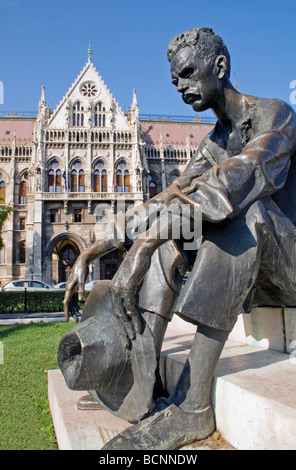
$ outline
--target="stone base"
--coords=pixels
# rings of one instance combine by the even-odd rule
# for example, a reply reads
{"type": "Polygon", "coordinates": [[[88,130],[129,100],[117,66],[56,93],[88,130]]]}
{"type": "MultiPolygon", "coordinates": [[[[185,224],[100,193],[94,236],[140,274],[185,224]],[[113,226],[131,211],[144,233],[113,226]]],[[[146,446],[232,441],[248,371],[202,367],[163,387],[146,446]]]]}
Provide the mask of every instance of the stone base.
{"type": "MultiPolygon", "coordinates": [[[[212,393],[212,402],[215,414],[217,429],[224,439],[219,439],[220,445],[208,448],[222,449],[235,448],[239,450],[296,450],[296,360],[294,356],[278,350],[266,349],[267,341],[257,345],[248,337],[248,341],[238,331],[243,320],[239,321],[233,336],[241,341],[229,340],[224,349],[215,372],[212,393]]],[[[87,392],[74,392],[69,390],[60,371],[56,370],[48,372],[48,386],[49,400],[59,448],[63,450],[95,449],[99,450],[113,437],[131,424],[114,416],[104,410],[78,410],[77,403],[87,392]]],[[[177,380],[190,349],[195,331],[194,327],[177,318],[169,326],[164,342],[161,358],[161,374],[169,392],[171,392],[177,380]]],[[[195,443],[183,449],[203,449],[204,443],[195,443]]],[[[261,342],[265,336],[260,333],[261,342]]]]}
{"type": "Polygon", "coordinates": [[[78,403],[80,399],[86,395],[85,391],[79,392],[69,390],[66,384],[63,376],[60,370],[48,370],[48,394],[50,407],[58,444],[59,450],[99,450],[116,435],[131,425],[126,421],[115,417],[108,412],[103,410],[84,410],[78,409],[78,403]]]}
{"type": "MultiPolygon", "coordinates": [[[[215,414],[217,429],[226,441],[239,450],[296,450],[296,359],[294,354],[284,353],[282,321],[282,312],[277,309],[257,309],[250,315],[241,315],[225,346],[215,371],[211,398],[215,414]]],[[[163,351],[161,357],[161,374],[167,390],[171,393],[177,381],[190,350],[191,339],[190,335],[182,335],[172,343],[172,338],[167,337],[164,342],[163,351]]]]}

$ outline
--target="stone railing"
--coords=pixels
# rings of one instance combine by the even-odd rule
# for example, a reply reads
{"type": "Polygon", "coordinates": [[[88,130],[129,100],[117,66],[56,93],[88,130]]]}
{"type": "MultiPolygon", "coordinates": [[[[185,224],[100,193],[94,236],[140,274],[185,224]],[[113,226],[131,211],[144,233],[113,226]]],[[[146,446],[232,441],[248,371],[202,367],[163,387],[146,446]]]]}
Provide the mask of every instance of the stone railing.
{"type": "Polygon", "coordinates": [[[52,192],[46,192],[42,193],[36,193],[34,199],[67,201],[72,200],[139,200],[143,199],[143,195],[141,192],[135,193],[126,192],[122,193],[116,192],[64,192],[60,193],[52,192]]]}

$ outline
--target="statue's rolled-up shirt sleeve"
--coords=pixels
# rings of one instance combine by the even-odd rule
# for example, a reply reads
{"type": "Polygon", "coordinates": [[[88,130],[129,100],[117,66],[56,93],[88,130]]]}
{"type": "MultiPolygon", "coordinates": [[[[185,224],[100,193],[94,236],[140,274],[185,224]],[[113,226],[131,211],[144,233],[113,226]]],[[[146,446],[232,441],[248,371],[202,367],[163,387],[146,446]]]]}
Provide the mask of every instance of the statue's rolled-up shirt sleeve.
{"type": "Polygon", "coordinates": [[[206,219],[216,222],[235,217],[256,200],[269,196],[279,190],[284,186],[289,170],[291,154],[291,144],[284,134],[274,131],[261,134],[251,140],[244,148],[241,154],[233,157],[222,163],[211,168],[195,180],[194,190],[190,193],[190,189],[187,193],[191,198],[202,204],[202,211],[206,219]]]}

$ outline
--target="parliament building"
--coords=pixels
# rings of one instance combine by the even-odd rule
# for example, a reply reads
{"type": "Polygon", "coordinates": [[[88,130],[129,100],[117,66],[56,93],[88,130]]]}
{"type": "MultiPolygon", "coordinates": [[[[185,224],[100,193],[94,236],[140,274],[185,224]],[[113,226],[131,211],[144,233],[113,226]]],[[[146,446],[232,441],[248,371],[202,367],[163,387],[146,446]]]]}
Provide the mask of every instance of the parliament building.
{"type": "MultiPolygon", "coordinates": [[[[104,233],[110,213],[116,213],[123,205],[140,204],[164,189],[183,171],[203,138],[213,127],[214,122],[203,122],[197,117],[190,120],[140,115],[135,90],[131,95],[131,107],[124,113],[95,68],[89,55],[88,62],[53,112],[48,106],[43,86],[36,116],[30,117],[11,113],[0,117],[0,184],[1,204],[14,205],[14,210],[5,222],[2,229],[3,248],[0,252],[0,279],[2,285],[11,280],[29,278],[43,281],[51,285],[66,280],[78,255],[104,233]]],[[[89,279],[111,279],[121,260],[120,252],[115,251],[94,262],[90,269],[89,279]]]]}

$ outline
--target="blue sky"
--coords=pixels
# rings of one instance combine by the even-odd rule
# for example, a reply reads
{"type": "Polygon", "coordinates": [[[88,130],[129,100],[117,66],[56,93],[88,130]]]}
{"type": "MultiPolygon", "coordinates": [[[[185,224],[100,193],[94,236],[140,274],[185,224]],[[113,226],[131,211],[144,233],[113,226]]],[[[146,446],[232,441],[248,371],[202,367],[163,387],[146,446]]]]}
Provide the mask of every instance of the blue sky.
{"type": "Polygon", "coordinates": [[[0,55],[1,59],[0,78],[4,86],[4,104],[0,104],[0,111],[35,111],[39,100],[41,85],[45,86],[47,103],[53,108],[57,105],[86,63],[89,42],[93,50],[93,63],[121,107],[125,110],[130,106],[133,88],[137,93],[140,113],[172,115],[193,115],[191,108],[183,102],[170,80],[169,65],[166,58],[166,50],[169,40],[178,33],[200,25],[210,27],[223,38],[230,52],[232,61],[232,80],[235,76],[241,92],[263,97],[274,97],[289,102],[291,92],[290,83],[296,79],[296,28],[295,21],[296,5],[295,0],[259,0],[247,2],[228,0],[189,0],[182,2],[178,0],[150,0],[146,2],[131,0],[0,0],[0,55]]]}

